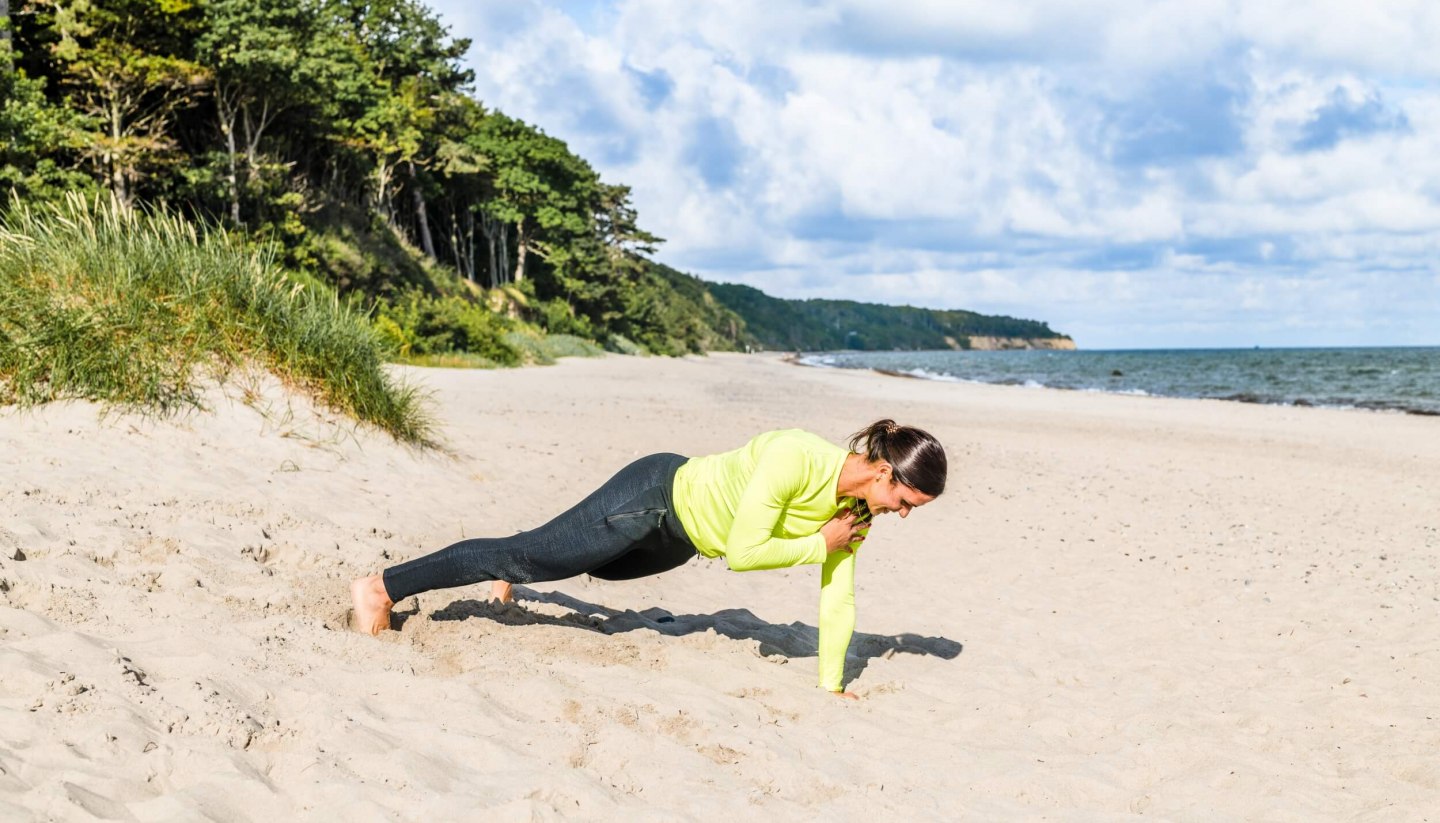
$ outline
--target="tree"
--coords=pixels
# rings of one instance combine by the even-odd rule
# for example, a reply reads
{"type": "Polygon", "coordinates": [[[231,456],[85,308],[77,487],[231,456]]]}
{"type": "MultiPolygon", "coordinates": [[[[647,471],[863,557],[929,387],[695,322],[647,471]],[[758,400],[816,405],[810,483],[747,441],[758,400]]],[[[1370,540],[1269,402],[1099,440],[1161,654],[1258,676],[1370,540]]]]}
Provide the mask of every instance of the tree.
{"type": "Polygon", "coordinates": [[[241,205],[242,177],[252,177],[258,173],[261,140],[280,114],[313,92],[313,85],[306,83],[306,62],[315,58],[311,45],[317,35],[313,5],[289,0],[211,0],[205,7],[204,31],[196,42],[198,59],[212,72],[214,109],[226,156],[226,184],[231,222],[242,225],[241,205]],[[244,170],[239,159],[244,155],[244,170]]]}
{"type": "Polygon", "coordinates": [[[594,216],[599,209],[601,181],[586,161],[572,154],[564,143],[523,122],[495,112],[484,120],[474,144],[479,152],[492,160],[494,198],[486,206],[486,211],[500,222],[498,229],[515,228],[516,263],[513,272],[500,272],[500,283],[525,281],[528,256],[532,254],[551,264],[550,269],[563,279],[566,265],[579,256],[575,243],[583,238],[595,239],[594,216]]]}
{"type": "Polygon", "coordinates": [[[638,215],[630,201],[631,187],[620,185],[601,184],[599,192],[599,210],[596,216],[598,236],[606,250],[610,265],[617,271],[633,275],[643,267],[644,262],[641,256],[654,254],[663,239],[639,228],[637,223],[638,215]]]}
{"type": "MultiPolygon", "coordinates": [[[[24,200],[56,199],[66,191],[87,192],[93,184],[88,176],[72,168],[76,151],[72,135],[84,127],[84,119],[66,108],[52,104],[46,97],[46,82],[44,78],[32,78],[15,60],[14,39],[0,39],[0,203],[12,194],[24,200]]],[[[9,23],[8,17],[0,15],[0,30],[9,23]]]]}
{"type": "Polygon", "coordinates": [[[397,171],[405,169],[418,239],[427,257],[436,258],[421,170],[435,162],[440,141],[433,139],[438,107],[472,81],[472,74],[458,65],[470,43],[466,40],[452,40],[433,12],[413,0],[332,0],[332,11],[348,23],[369,88],[357,98],[360,108],[351,121],[350,135],[351,143],[364,152],[371,167],[371,196],[374,209],[393,227],[397,225],[395,197],[401,188],[395,181],[397,171]]]}
{"type": "Polygon", "coordinates": [[[53,53],[62,66],[67,103],[88,118],[94,130],[82,136],[84,152],[120,199],[127,204],[135,200],[135,186],[149,171],[165,166],[177,148],[169,129],[176,114],[193,103],[209,79],[205,71],[186,56],[191,41],[187,36],[197,15],[189,0],[114,0],[104,3],[82,0],[63,6],[56,0],[36,0],[38,6],[53,8],[52,25],[59,38],[53,53]]]}
{"type": "MultiPolygon", "coordinates": [[[[436,212],[436,224],[442,229],[441,237],[448,242],[452,261],[461,275],[471,282],[477,282],[478,264],[475,245],[477,215],[485,216],[479,205],[487,195],[487,180],[485,174],[490,168],[490,160],[465,140],[476,131],[486,115],[482,106],[467,95],[452,93],[438,104],[433,134],[436,143],[432,169],[438,191],[439,206],[436,212]]],[[[501,268],[496,264],[497,250],[489,233],[485,233],[487,244],[486,270],[490,273],[490,287],[499,285],[493,274],[501,268]]],[[[429,209],[422,210],[416,206],[421,220],[429,215],[429,209]]],[[[411,180],[418,195],[420,182],[411,180]]]]}

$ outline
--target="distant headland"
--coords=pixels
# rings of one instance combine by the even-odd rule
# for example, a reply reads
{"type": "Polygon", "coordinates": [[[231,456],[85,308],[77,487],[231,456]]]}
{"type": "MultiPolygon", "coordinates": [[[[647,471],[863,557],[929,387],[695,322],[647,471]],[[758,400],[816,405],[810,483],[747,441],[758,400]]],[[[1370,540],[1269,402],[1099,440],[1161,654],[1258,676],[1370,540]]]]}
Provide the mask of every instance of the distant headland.
{"type": "Polygon", "coordinates": [[[744,333],[765,348],[780,350],[821,351],[848,350],[994,350],[1027,349],[1075,350],[1074,339],[1051,329],[1046,322],[996,315],[987,315],[965,310],[940,310],[826,299],[789,300],[772,297],[752,287],[732,284],[703,284],[718,302],[744,320],[744,333]]]}

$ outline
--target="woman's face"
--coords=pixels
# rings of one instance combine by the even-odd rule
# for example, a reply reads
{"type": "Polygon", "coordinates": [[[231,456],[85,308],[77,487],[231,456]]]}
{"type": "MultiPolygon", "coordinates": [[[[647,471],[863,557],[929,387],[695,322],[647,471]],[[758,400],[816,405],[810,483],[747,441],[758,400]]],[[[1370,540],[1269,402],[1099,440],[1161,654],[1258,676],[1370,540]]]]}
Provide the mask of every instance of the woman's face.
{"type": "Polygon", "coordinates": [[[896,482],[891,474],[888,465],[884,465],[878,476],[869,484],[868,493],[865,499],[872,513],[876,515],[893,512],[904,518],[915,508],[931,502],[934,498],[909,486],[896,482]]]}

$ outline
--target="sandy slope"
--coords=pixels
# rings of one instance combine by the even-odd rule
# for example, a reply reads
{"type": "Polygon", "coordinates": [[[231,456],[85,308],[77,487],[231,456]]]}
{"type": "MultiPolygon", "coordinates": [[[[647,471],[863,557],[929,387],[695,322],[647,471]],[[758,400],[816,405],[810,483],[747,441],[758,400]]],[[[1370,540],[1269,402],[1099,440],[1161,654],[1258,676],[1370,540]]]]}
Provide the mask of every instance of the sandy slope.
{"type": "Polygon", "coordinates": [[[216,393],[213,413],[169,421],[107,416],[82,403],[0,415],[0,819],[461,819],[794,820],[1055,819],[1437,819],[1440,782],[1440,419],[943,384],[789,366],[770,356],[677,360],[611,358],[504,372],[411,371],[434,391],[452,454],[418,454],[369,431],[351,431],[262,385],[259,411],[216,393]],[[377,640],[343,631],[349,578],[471,535],[512,533],[565,508],[631,458],[657,450],[697,454],[732,447],[765,428],[802,426],[835,439],[883,414],[931,428],[950,448],[952,491],[906,521],[880,522],[860,560],[859,626],[849,665],[864,702],[847,705],[815,689],[814,633],[818,568],[736,574],[705,560],[650,581],[576,581],[517,589],[521,604],[500,612],[481,602],[484,586],[432,593],[401,603],[402,629],[377,640]]]}

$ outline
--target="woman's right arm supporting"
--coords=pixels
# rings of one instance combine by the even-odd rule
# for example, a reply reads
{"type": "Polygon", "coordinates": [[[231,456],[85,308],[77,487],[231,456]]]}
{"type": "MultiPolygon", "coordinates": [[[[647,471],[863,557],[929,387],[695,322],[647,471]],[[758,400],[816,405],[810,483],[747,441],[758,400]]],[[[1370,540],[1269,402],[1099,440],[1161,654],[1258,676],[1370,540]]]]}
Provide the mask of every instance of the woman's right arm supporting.
{"type": "Polygon", "coordinates": [[[856,558],[854,552],[836,551],[828,556],[822,570],[818,634],[819,686],[833,692],[840,692],[842,688],[846,655],[855,625],[854,579],[856,558]]]}

